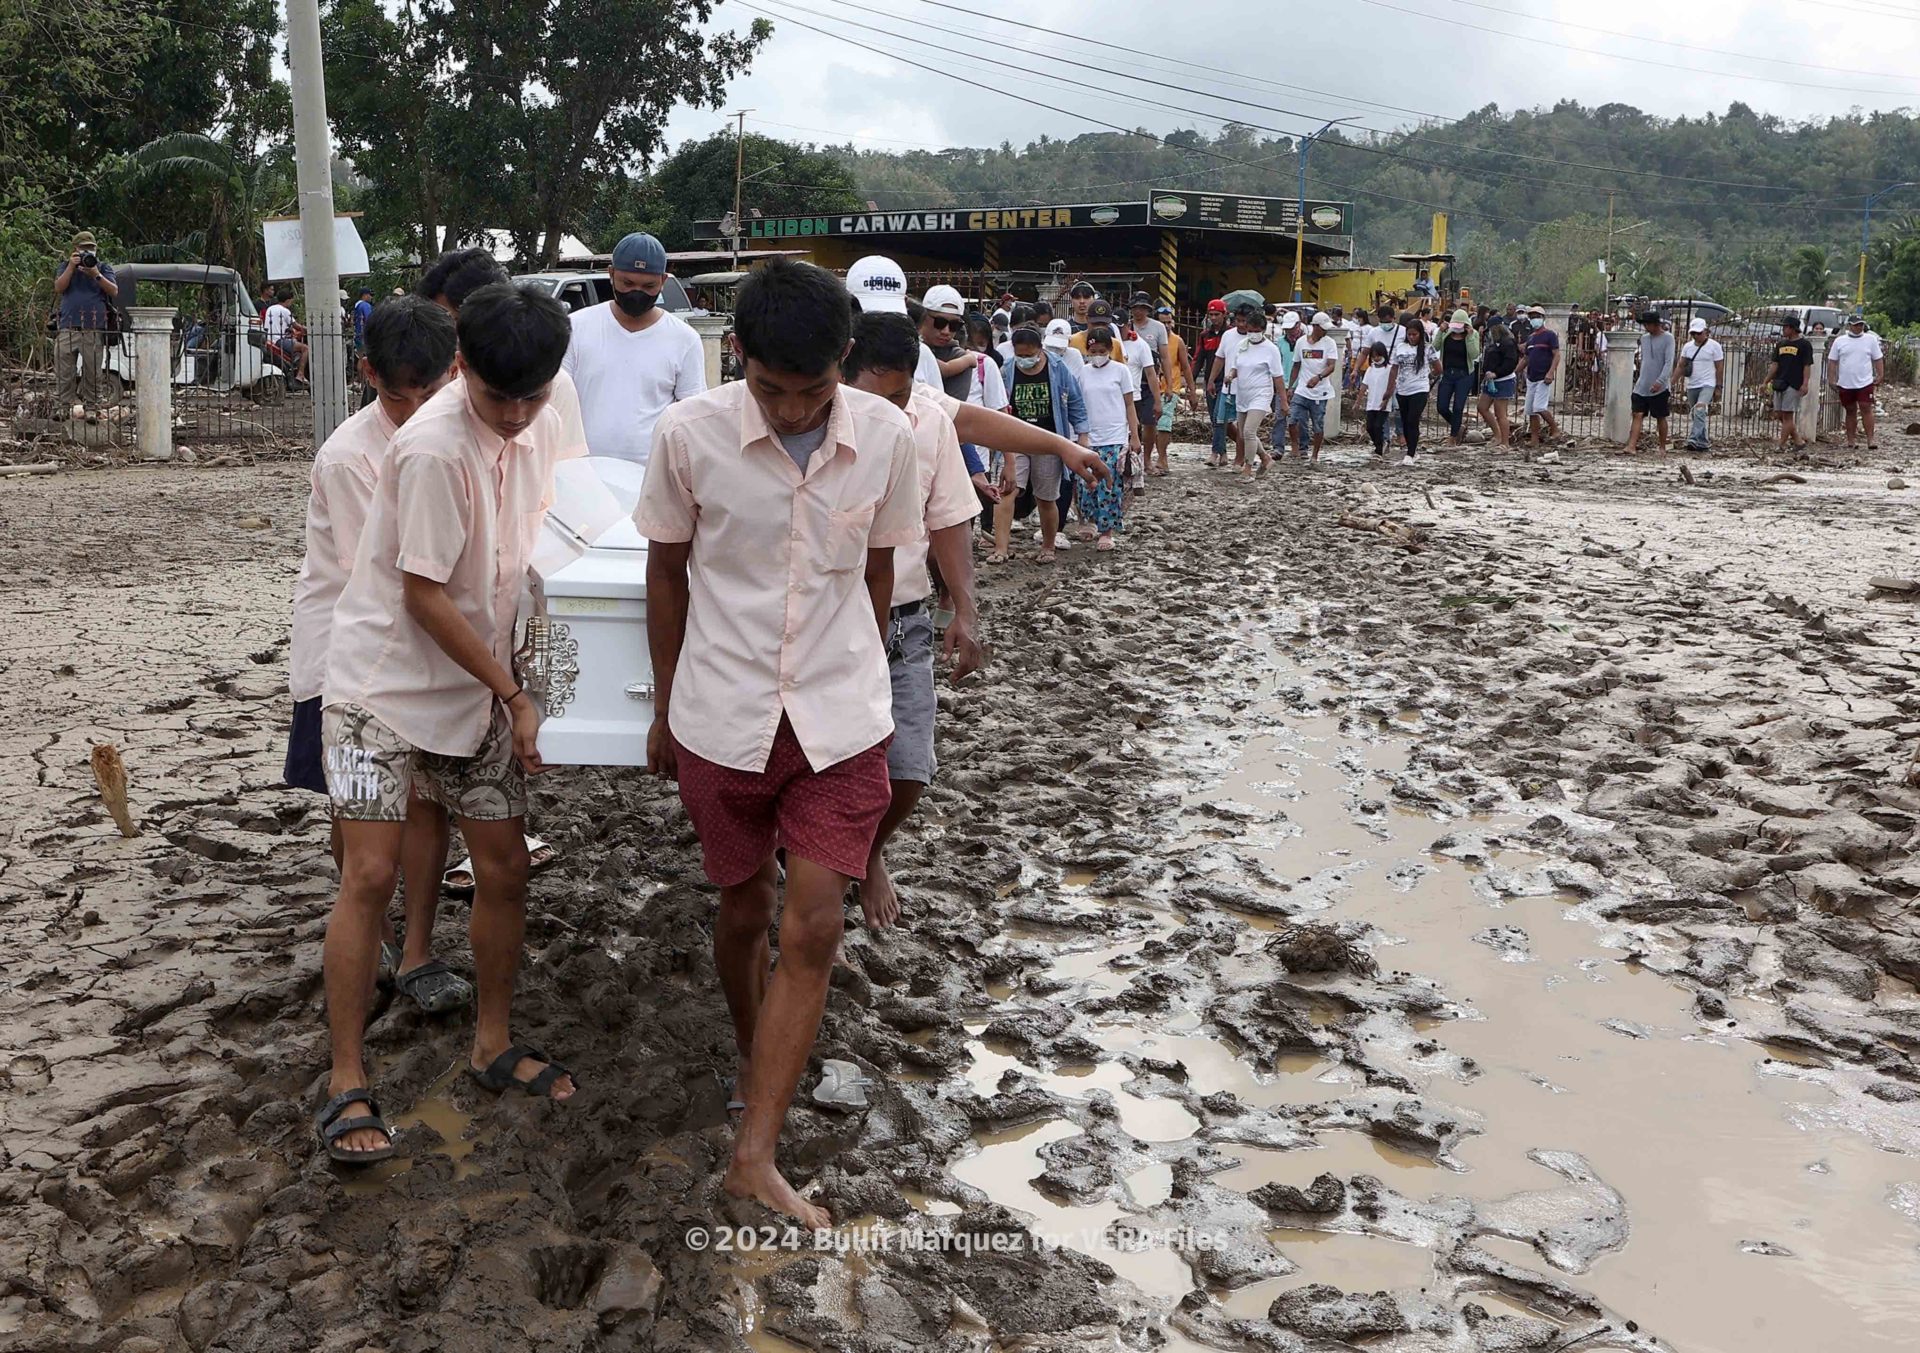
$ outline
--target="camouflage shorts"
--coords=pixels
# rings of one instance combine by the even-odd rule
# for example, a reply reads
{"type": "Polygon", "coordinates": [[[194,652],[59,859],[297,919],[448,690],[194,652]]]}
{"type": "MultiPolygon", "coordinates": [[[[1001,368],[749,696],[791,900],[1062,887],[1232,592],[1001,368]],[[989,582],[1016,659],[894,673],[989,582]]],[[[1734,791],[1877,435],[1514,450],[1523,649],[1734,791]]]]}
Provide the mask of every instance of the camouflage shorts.
{"type": "Polygon", "coordinates": [[[351,821],[398,822],[406,820],[409,800],[413,793],[443,806],[456,817],[476,821],[499,821],[525,816],[528,807],[524,773],[512,751],[511,724],[504,710],[496,704],[491,723],[476,754],[466,757],[430,753],[413,747],[359,704],[332,705],[324,710],[322,743],[328,789],[335,817],[351,821]]]}

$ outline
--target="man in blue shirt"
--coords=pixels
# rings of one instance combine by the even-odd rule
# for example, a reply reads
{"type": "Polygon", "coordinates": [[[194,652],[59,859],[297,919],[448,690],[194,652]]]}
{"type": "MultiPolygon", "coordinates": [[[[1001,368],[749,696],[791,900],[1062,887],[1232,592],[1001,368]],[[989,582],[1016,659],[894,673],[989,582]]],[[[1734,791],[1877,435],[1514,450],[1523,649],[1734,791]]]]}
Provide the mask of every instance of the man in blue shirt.
{"type": "Polygon", "coordinates": [[[364,356],[366,348],[366,325],[373,312],[373,290],[369,287],[363,287],[359,294],[359,298],[353,309],[353,324],[354,344],[356,355],[364,356]]]}
{"type": "Polygon", "coordinates": [[[100,260],[94,235],[84,230],[75,234],[70,255],[56,275],[53,286],[59,305],[54,352],[58,403],[63,415],[70,411],[78,393],[90,418],[103,404],[102,357],[102,334],[114,327],[113,303],[119,292],[113,268],[100,260]]]}

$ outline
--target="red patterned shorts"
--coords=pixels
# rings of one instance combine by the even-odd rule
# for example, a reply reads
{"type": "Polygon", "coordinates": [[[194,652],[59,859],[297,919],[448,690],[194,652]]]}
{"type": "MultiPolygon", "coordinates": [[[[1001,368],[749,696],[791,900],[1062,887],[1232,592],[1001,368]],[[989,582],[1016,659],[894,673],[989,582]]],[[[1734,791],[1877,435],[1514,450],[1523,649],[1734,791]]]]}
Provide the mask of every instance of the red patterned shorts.
{"type": "Polygon", "coordinates": [[[817,772],[812,769],[787,719],[781,718],[767,767],[759,772],[742,771],[709,761],[676,744],[680,795],[702,845],[704,870],[712,883],[723,888],[744,883],[756,873],[778,847],[856,880],[865,878],[868,857],[880,823],[892,800],[884,742],[817,772]]]}

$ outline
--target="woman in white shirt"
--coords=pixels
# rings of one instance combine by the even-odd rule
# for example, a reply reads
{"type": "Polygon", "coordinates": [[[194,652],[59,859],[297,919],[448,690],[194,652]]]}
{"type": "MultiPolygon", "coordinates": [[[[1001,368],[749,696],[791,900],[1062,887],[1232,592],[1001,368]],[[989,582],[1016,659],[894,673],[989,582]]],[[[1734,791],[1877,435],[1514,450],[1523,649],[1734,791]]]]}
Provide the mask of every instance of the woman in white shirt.
{"type": "Polygon", "coordinates": [[[1390,374],[1387,394],[1397,401],[1400,425],[1407,449],[1404,463],[1413,461],[1418,453],[1421,421],[1431,390],[1431,373],[1439,362],[1438,350],[1429,343],[1426,329],[1419,316],[1408,316],[1389,353],[1390,374]]]}
{"type": "Polygon", "coordinates": [[[1272,460],[1259,434],[1264,421],[1275,412],[1276,391],[1281,413],[1288,407],[1284,378],[1285,364],[1277,346],[1262,328],[1255,327],[1246,334],[1233,356],[1233,363],[1226,373],[1227,389],[1236,402],[1240,450],[1236,463],[1243,474],[1250,476],[1256,472],[1246,462],[1246,447],[1257,448],[1260,474],[1266,472],[1272,460]]]}
{"type": "Polygon", "coordinates": [[[1123,483],[1128,462],[1142,455],[1137,412],[1138,384],[1128,361],[1115,359],[1113,332],[1103,326],[1089,329],[1086,341],[1086,365],[1080,376],[1091,448],[1107,465],[1112,475],[1096,487],[1078,484],[1079,515],[1098,532],[1096,550],[1109,551],[1115,548],[1114,533],[1122,528],[1125,497],[1123,483]]]}

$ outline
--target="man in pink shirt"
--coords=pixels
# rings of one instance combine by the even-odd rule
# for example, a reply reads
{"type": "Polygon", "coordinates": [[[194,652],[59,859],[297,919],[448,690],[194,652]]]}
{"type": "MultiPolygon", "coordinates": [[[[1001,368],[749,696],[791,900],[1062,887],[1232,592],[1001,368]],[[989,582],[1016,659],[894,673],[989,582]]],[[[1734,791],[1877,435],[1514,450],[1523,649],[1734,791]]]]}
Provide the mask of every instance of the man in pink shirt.
{"type": "Polygon", "coordinates": [[[892,801],[875,837],[860,895],[864,919],[875,930],[892,925],[900,915],[900,902],[884,860],[884,849],[894,832],[909,818],[935,773],[935,629],[928,602],[935,588],[927,568],[929,554],[954,617],[945,629],[944,646],[956,681],[979,669],[985,659],[977,639],[971,531],[979,509],[954,425],[932,388],[914,381],[919,339],[910,321],[902,315],[862,314],[854,325],[854,343],[842,367],[845,379],[857,389],[880,396],[905,411],[913,425],[927,542],[897,549],[888,638],[894,736],[887,752],[892,801]]]}
{"type": "Polygon", "coordinates": [[[680,402],[662,413],[635,522],[650,542],[647,580],[656,716],[649,744],[649,769],[675,778],[702,846],[706,874],[721,889],[714,957],[734,1025],[744,1112],[724,1186],[815,1228],[830,1224],[826,1210],[801,1198],[775,1165],[778,1134],[818,1031],[849,884],[865,875],[876,831],[891,802],[886,747],[894,728],[886,647],[895,575],[894,550],[921,541],[923,508],[911,425],[898,408],[839,381],[850,338],[850,295],[835,276],[809,264],[777,259],[757,267],[738,292],[733,335],[745,378],[680,402]],[[778,967],[769,982],[769,929],[777,909],[775,848],[786,850],[786,901],[778,967]]]}
{"type": "MultiPolygon", "coordinates": [[[[321,752],[322,702],[334,608],[349,576],[389,444],[401,425],[452,379],[456,345],[454,319],[445,308],[423,298],[405,296],[382,302],[366,320],[359,374],[376,397],[338,428],[322,448],[313,466],[307,514],[305,560],[294,591],[290,651],[290,688],[295,703],[285,771],[288,786],[328,793],[321,752]]],[[[430,1014],[465,1006],[473,997],[469,982],[432,958],[431,937],[450,830],[444,808],[417,796],[410,804],[401,852],[407,929],[404,953],[396,943],[389,913],[382,913],[381,973],[430,1014]]],[[[338,822],[331,827],[331,849],[337,869],[344,858],[338,822]]]]}
{"type": "Polygon", "coordinates": [[[512,634],[526,564],[552,490],[554,465],[568,449],[564,421],[550,400],[570,333],[566,311],[554,299],[511,285],[493,285],[467,296],[457,324],[463,379],[436,394],[395,437],[347,584],[335,608],[323,717],[327,781],[344,846],[342,881],[323,949],[332,1049],[329,1100],[316,1117],[316,1130],[330,1159],[355,1165],[390,1157],[393,1138],[367,1085],[361,1044],[383,913],[393,889],[410,797],[416,789],[453,813],[473,854],[477,885],[470,925],[479,1007],[468,1072],[490,1091],[514,1087],[563,1102],[576,1090],[572,1073],[533,1046],[513,1042],[509,1029],[511,997],[523,942],[528,861],[523,834],[527,774],[543,770],[537,746],[539,714],[510,671],[512,634]]]}

